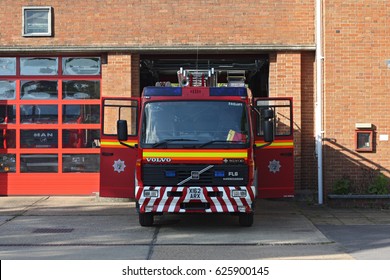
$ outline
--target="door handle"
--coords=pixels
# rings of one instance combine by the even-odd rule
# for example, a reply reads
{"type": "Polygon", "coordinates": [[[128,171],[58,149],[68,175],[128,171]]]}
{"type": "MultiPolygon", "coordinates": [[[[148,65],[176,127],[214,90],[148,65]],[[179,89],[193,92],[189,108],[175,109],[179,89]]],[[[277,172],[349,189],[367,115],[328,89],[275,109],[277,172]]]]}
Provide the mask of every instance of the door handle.
{"type": "Polygon", "coordinates": [[[280,153],[281,156],[289,157],[293,156],[293,153],[289,152],[287,153],[280,153]]]}
{"type": "Polygon", "coordinates": [[[102,152],[102,156],[113,156],[114,154],[115,153],[102,152]]]}

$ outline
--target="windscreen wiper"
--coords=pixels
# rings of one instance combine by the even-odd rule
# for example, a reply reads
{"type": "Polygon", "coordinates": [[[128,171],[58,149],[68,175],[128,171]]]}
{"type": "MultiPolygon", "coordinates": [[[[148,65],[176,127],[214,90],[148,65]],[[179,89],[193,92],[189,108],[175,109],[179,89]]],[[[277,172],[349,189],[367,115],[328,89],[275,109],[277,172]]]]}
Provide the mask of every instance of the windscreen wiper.
{"type": "Polygon", "coordinates": [[[199,148],[207,146],[214,143],[227,143],[231,144],[232,143],[236,144],[238,143],[243,144],[247,142],[243,141],[237,141],[221,140],[211,140],[213,141],[209,141],[204,143],[197,147],[199,148]]]}
{"type": "Polygon", "coordinates": [[[157,142],[152,145],[153,148],[156,147],[166,144],[170,142],[184,142],[189,141],[187,142],[194,141],[199,141],[195,139],[176,138],[171,138],[173,139],[165,139],[161,141],[157,142]]]}

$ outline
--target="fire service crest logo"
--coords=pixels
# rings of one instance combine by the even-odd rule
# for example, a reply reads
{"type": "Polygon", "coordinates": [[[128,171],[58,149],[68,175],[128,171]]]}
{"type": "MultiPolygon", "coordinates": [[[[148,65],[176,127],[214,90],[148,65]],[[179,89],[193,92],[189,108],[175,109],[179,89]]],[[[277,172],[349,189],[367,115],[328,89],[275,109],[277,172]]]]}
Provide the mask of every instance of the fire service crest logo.
{"type": "Polygon", "coordinates": [[[117,173],[123,172],[124,172],[124,171],[126,167],[125,162],[120,159],[119,159],[115,161],[114,160],[113,169],[114,167],[114,172],[119,172],[117,173]]]}
{"type": "Polygon", "coordinates": [[[278,161],[274,159],[275,160],[270,161],[268,167],[270,172],[274,173],[274,174],[280,171],[281,165],[280,166],[280,161],[278,161]]]}

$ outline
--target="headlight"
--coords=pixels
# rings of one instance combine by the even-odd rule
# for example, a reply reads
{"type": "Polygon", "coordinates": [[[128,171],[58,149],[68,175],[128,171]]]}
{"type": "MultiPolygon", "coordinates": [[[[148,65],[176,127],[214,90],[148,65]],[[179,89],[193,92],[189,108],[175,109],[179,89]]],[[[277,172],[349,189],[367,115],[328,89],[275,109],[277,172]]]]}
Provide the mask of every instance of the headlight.
{"type": "Polygon", "coordinates": [[[144,190],[144,192],[143,193],[145,198],[147,198],[158,197],[159,195],[159,194],[158,190],[144,190]]]}
{"type": "Polygon", "coordinates": [[[245,190],[232,190],[231,192],[231,196],[234,197],[243,198],[247,196],[247,191],[245,190]]]}

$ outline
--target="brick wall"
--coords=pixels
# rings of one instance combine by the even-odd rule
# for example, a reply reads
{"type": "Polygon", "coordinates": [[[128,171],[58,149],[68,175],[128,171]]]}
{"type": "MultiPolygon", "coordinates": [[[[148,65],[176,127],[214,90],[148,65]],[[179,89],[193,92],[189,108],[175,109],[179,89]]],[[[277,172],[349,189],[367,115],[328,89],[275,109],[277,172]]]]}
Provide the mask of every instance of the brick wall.
{"type": "Polygon", "coordinates": [[[102,89],[102,96],[107,97],[140,97],[140,69],[139,71],[140,58],[139,54],[131,54],[127,52],[122,53],[118,52],[113,53],[108,53],[106,57],[106,63],[102,63],[102,78],[103,82],[102,89]]]}
{"type": "Polygon", "coordinates": [[[390,135],[389,99],[390,85],[390,69],[386,62],[390,57],[390,1],[380,1],[348,0],[346,1],[325,1],[324,11],[325,15],[325,46],[324,50],[325,64],[324,106],[325,110],[324,130],[325,144],[324,149],[325,171],[324,169],[325,190],[330,190],[335,181],[344,176],[350,178],[356,188],[366,188],[370,177],[375,169],[379,169],[390,178],[390,141],[379,141],[379,135],[390,135]],[[355,151],[354,135],[356,123],[373,123],[375,130],[375,139],[376,145],[373,153],[364,153],[355,151]]]}
{"type": "Polygon", "coordinates": [[[2,0],[0,12],[0,46],[146,46],[224,45],[271,44],[293,45],[304,44],[313,44],[314,36],[314,27],[312,23],[314,16],[314,1],[301,1],[281,0],[277,1],[255,0],[218,0],[184,1],[179,2],[172,0],[108,0],[53,0],[49,1],[35,0],[2,0]],[[49,5],[53,7],[54,17],[54,30],[55,36],[51,38],[25,38],[21,37],[22,21],[22,6],[44,6],[49,5]]]}
{"type": "Polygon", "coordinates": [[[107,57],[107,63],[102,65],[102,96],[107,97],[128,97],[132,96],[131,92],[132,88],[132,82],[131,78],[132,68],[132,55],[127,53],[110,53],[107,57]]]}

